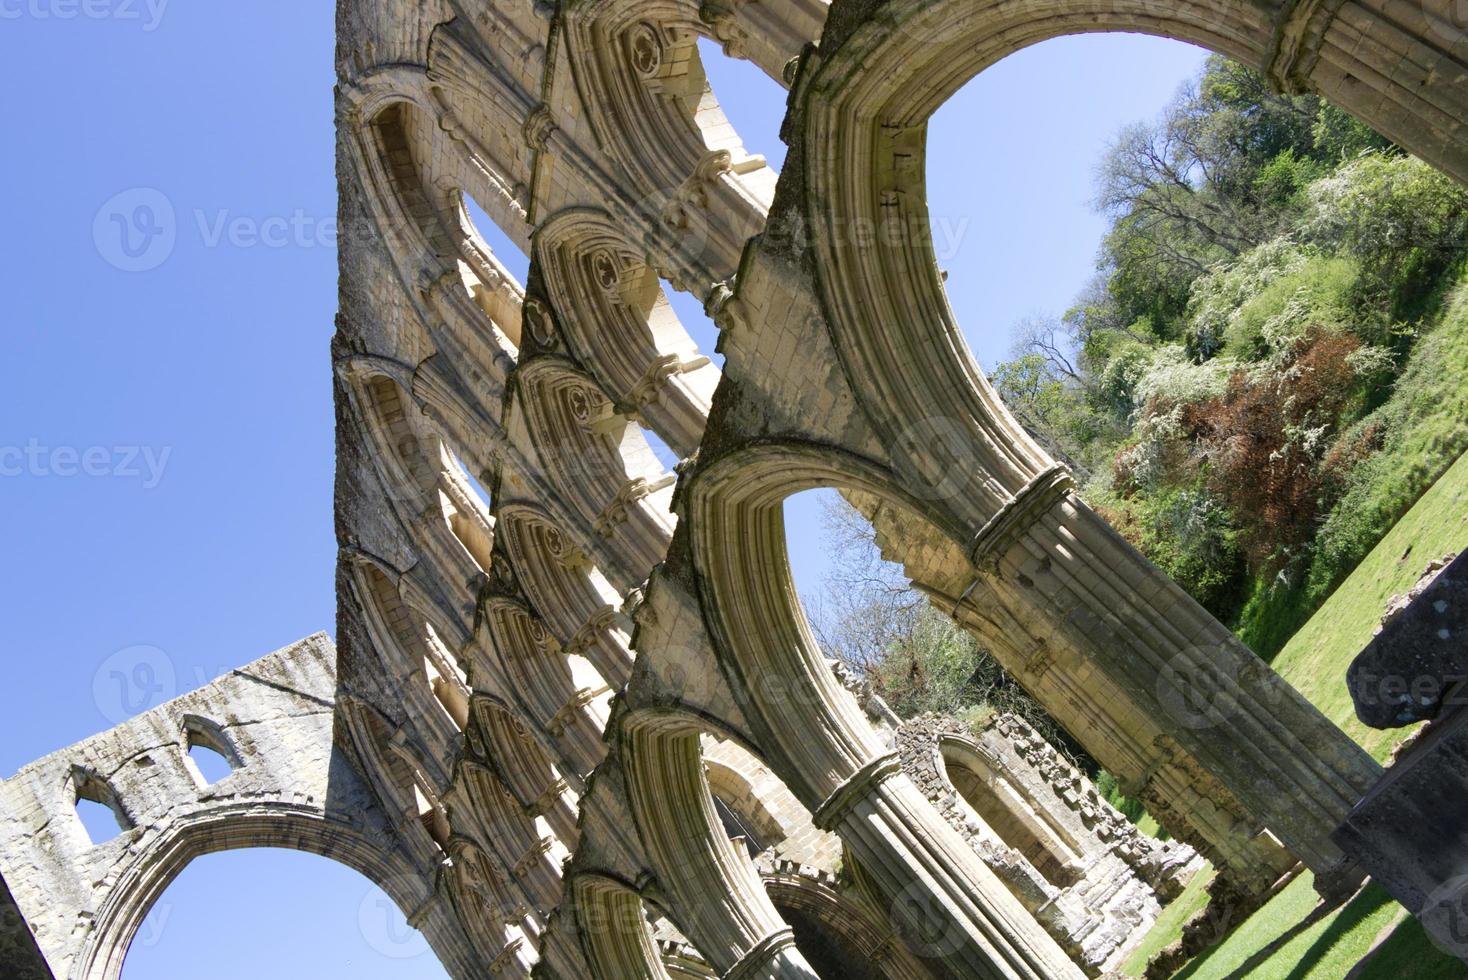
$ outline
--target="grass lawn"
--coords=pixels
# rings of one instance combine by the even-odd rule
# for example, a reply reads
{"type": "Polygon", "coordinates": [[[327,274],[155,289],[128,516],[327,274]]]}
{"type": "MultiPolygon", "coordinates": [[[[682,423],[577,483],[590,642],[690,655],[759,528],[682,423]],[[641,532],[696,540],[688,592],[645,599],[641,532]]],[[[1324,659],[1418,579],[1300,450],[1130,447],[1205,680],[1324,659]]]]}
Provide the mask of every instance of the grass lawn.
{"type": "MultiPolygon", "coordinates": [[[[1403,909],[1376,885],[1369,886],[1346,905],[1325,915],[1316,909],[1318,898],[1313,889],[1313,876],[1304,873],[1231,934],[1226,941],[1196,959],[1176,975],[1176,980],[1223,980],[1234,977],[1261,980],[1343,980],[1370,949],[1379,935],[1401,917],[1403,909]]],[[[1424,932],[1400,927],[1391,935],[1392,959],[1376,958],[1359,976],[1359,980],[1384,980],[1468,977],[1468,966],[1430,946],[1424,932]]]]}
{"type": "Polygon", "coordinates": [[[1468,455],[1458,460],[1389,533],[1273,661],[1273,668],[1377,759],[1385,761],[1393,745],[1407,735],[1406,731],[1381,732],[1369,729],[1357,721],[1345,682],[1346,667],[1371,639],[1388,599],[1411,589],[1431,559],[1468,549],[1468,455]]]}

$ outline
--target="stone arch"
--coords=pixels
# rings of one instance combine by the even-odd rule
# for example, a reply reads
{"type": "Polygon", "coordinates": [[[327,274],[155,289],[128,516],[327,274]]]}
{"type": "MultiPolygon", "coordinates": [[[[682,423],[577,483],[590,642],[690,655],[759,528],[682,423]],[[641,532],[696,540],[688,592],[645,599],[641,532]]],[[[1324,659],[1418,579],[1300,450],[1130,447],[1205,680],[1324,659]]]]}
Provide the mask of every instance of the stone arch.
{"type": "Polygon", "coordinates": [[[607,705],[613,690],[589,660],[577,654],[567,653],[530,609],[512,599],[493,597],[484,604],[485,620],[499,660],[529,718],[551,737],[568,769],[584,780],[604,757],[606,749],[601,737],[609,716],[607,705]]]}
{"type": "Polygon", "coordinates": [[[573,355],[588,367],[617,403],[630,406],[683,458],[693,453],[700,441],[720,372],[698,349],[667,300],[657,270],[647,263],[610,213],[575,208],[552,217],[537,232],[535,247],[547,288],[573,355]]]}
{"type": "Polygon", "coordinates": [[[478,946],[492,957],[489,966],[491,974],[501,974],[513,963],[518,965],[520,974],[529,975],[537,960],[535,946],[541,927],[524,903],[515,899],[499,869],[478,844],[463,837],[455,837],[451,843],[450,853],[453,863],[448,877],[451,897],[465,929],[478,946]]]}
{"type": "Polygon", "coordinates": [[[436,810],[438,794],[422,771],[422,761],[407,744],[404,728],[374,706],[358,698],[344,698],[340,706],[343,722],[367,779],[381,804],[387,808],[392,825],[405,837],[419,860],[433,862],[440,860],[447,833],[436,810]]]}
{"type": "Polygon", "coordinates": [[[443,634],[434,624],[437,607],[413,582],[411,577],[391,570],[387,572],[370,560],[357,561],[352,573],[367,616],[365,625],[388,677],[406,680],[409,703],[418,707],[411,715],[427,727],[423,737],[445,754],[455,751],[459,735],[467,723],[469,691],[467,671],[458,652],[441,638],[443,634]]]}
{"type": "Polygon", "coordinates": [[[936,976],[909,949],[899,934],[892,929],[889,917],[858,898],[840,893],[831,878],[788,864],[764,875],[765,887],[776,908],[795,931],[798,941],[822,977],[840,977],[844,980],[938,980],[936,976]],[[837,955],[831,958],[832,947],[837,955]]]}
{"type": "Polygon", "coordinates": [[[385,220],[383,229],[389,239],[426,268],[434,269],[440,274],[449,272],[461,240],[450,209],[445,207],[438,189],[433,186],[434,160],[440,130],[440,111],[428,92],[414,97],[403,95],[385,99],[363,112],[361,139],[369,177],[376,190],[375,199],[385,220]]]}
{"type": "Polygon", "coordinates": [[[442,475],[439,490],[440,509],[448,529],[482,573],[486,573],[491,569],[494,544],[494,519],[483,501],[468,483],[468,474],[446,444],[441,444],[442,475]]]}
{"type": "Polygon", "coordinates": [[[502,538],[517,574],[517,580],[534,607],[566,648],[579,650],[594,662],[609,682],[620,687],[631,674],[630,627],[620,612],[621,596],[590,559],[568,542],[565,535],[536,510],[526,505],[507,505],[500,510],[502,538]]]}
{"type": "Polygon", "coordinates": [[[973,739],[947,733],[938,740],[939,765],[937,770],[947,782],[948,786],[1005,845],[1019,852],[1055,888],[1065,888],[1075,884],[1083,870],[1079,845],[1047,812],[1023,786],[1010,779],[973,739]]]}
{"type": "Polygon", "coordinates": [[[471,702],[474,723],[469,732],[471,742],[482,761],[493,767],[524,809],[546,818],[557,837],[573,849],[579,837],[579,798],[532,732],[502,700],[477,692],[471,702]]]}
{"type": "Polygon", "coordinates": [[[571,854],[565,843],[561,841],[542,818],[530,816],[492,769],[470,759],[460,762],[456,784],[465,799],[464,816],[457,824],[476,828],[474,836],[497,851],[503,866],[533,902],[538,914],[544,920],[557,903],[562,890],[561,865],[571,854]]]}
{"type": "Polygon", "coordinates": [[[596,874],[580,874],[572,880],[568,892],[573,902],[583,951],[596,976],[629,980],[672,980],[648,926],[641,898],[633,888],[612,878],[596,874]]]}
{"type": "Polygon", "coordinates": [[[671,538],[673,521],[669,510],[674,476],[665,472],[637,425],[620,413],[595,382],[559,359],[543,358],[524,366],[517,375],[517,399],[540,461],[575,513],[602,538],[623,540],[632,562],[648,570],[661,559],[671,538]]]}
{"type": "Polygon", "coordinates": [[[440,901],[435,863],[413,848],[363,776],[344,739],[337,740],[335,652],[328,639],[321,635],[297,644],[119,726],[26,767],[3,785],[4,869],[11,894],[55,976],[83,980],[117,980],[132,939],[163,892],[192,861],[216,852],[263,847],[294,849],[343,863],[381,887],[427,937],[456,979],[481,976],[484,968],[448,903],[440,901]],[[91,848],[71,839],[57,817],[68,805],[64,790],[72,769],[109,773],[136,824],[123,848],[91,848]],[[247,760],[230,792],[202,793],[188,771],[181,748],[186,730],[206,718],[217,737],[229,739],[247,760]]]}
{"type": "Polygon", "coordinates": [[[742,973],[817,978],[794,945],[793,933],[771,905],[750,858],[734,847],[717,812],[704,767],[701,738],[713,723],[686,713],[644,709],[627,715],[619,725],[618,740],[629,800],[646,852],[673,904],[671,917],[710,963],[723,975],[742,973]],[[721,896],[717,909],[710,909],[706,899],[711,895],[721,896]]]}
{"type": "Polygon", "coordinates": [[[377,450],[371,455],[381,486],[389,504],[402,510],[409,520],[422,512],[438,480],[437,471],[438,439],[427,425],[411,393],[411,374],[405,366],[379,359],[354,359],[339,363],[338,369],[346,379],[345,389],[369,444],[377,450]]]}
{"type": "Polygon", "coordinates": [[[1280,4],[1276,10],[1239,0],[1192,0],[1159,8],[1140,0],[1027,0],[1022,3],[894,0],[873,17],[828,37],[822,60],[799,85],[805,117],[800,136],[808,197],[823,206],[807,209],[814,271],[830,335],[847,377],[902,485],[933,500],[975,567],[966,594],[1018,626],[1029,656],[1050,645],[1127,692],[1144,724],[1157,720],[1167,741],[1148,746],[1134,736],[1124,750],[1136,757],[1166,745],[1184,769],[1181,820],[1243,860],[1255,887],[1263,887],[1279,857],[1259,854],[1275,839],[1315,871],[1326,887],[1352,870],[1330,833],[1380,776],[1376,763],[1176,585],[1144,560],[1075,495],[1071,478],[1015,421],[978,369],[949,307],[934,255],[924,184],[927,120],[949,95],[989,64],[1027,45],[1064,34],[1130,30],[1198,43],[1270,72],[1278,83],[1313,84],[1326,96],[1462,177],[1468,175],[1467,147],[1445,151],[1460,123],[1445,121],[1443,107],[1466,105],[1460,82],[1468,73],[1462,56],[1442,49],[1417,13],[1417,33],[1397,21],[1402,4],[1280,4]],[[1208,737],[1178,704],[1193,682],[1218,681],[1229,714],[1228,737],[1208,737]],[[883,229],[868,240],[852,240],[854,226],[883,229]]]}
{"type": "MultiPolygon", "coordinates": [[[[183,737],[182,751],[187,758],[194,748],[203,748],[220,756],[228,765],[232,775],[247,764],[248,756],[237,743],[236,737],[226,732],[223,727],[213,720],[203,715],[190,713],[183,716],[180,727],[183,737]]],[[[191,757],[186,764],[201,786],[209,782],[191,757]]]]}
{"type": "MultiPolygon", "coordinates": [[[[466,192],[484,204],[486,213],[517,246],[526,247],[531,229],[527,221],[531,203],[530,186],[537,148],[526,137],[527,123],[539,104],[528,92],[500,73],[490,70],[475,47],[476,41],[461,36],[461,31],[473,31],[473,22],[485,17],[481,11],[471,17],[458,17],[437,27],[429,53],[427,77],[432,97],[440,112],[440,125],[449,140],[459,147],[455,178],[466,192]]],[[[526,55],[541,45],[526,38],[526,55]]]]}
{"type": "Polygon", "coordinates": [[[732,761],[711,759],[705,746],[703,764],[711,795],[721,821],[731,836],[747,835],[751,855],[757,854],[780,843],[789,836],[789,831],[779,818],[773,814],[754,786],[754,775],[732,761]],[[730,828],[730,815],[738,825],[730,828]]]}
{"type": "MultiPolygon", "coordinates": [[[[821,65],[800,83],[808,200],[823,203],[808,214],[819,287],[839,356],[884,445],[899,447],[898,467],[928,486],[940,486],[955,460],[977,461],[983,476],[948,502],[977,528],[1050,466],[1051,461],[1009,414],[975,364],[948,304],[933,249],[925,186],[926,123],[934,111],[967,81],[1011,52],[1052,37],[1086,32],[1127,31],[1175,38],[1212,49],[1266,71],[1289,62],[1287,75],[1303,82],[1314,65],[1325,82],[1356,71],[1357,85],[1320,84],[1321,93],[1426,157],[1458,131],[1468,103],[1459,81],[1468,73],[1464,58],[1436,47],[1424,23],[1417,38],[1385,22],[1388,3],[1278,4],[1278,10],[1241,0],[1188,0],[1161,8],[1144,0],[894,1],[853,29],[823,41],[821,65]],[[937,452],[923,451],[929,434],[913,430],[917,419],[940,419],[946,429],[937,452]],[[1392,72],[1407,77],[1427,63],[1438,66],[1429,78],[1386,79],[1392,72]],[[1378,48],[1363,42],[1375,29],[1391,39],[1378,48]],[[879,235],[852,238],[852,228],[881,228],[879,235]],[[1388,64],[1362,65],[1372,56],[1389,58],[1388,64]]],[[[1468,143],[1459,139],[1455,151],[1434,158],[1461,178],[1468,178],[1468,143]]]]}
{"type": "MultiPolygon", "coordinates": [[[[405,288],[438,347],[454,353],[456,362],[471,368],[491,386],[500,389],[518,354],[524,289],[477,233],[465,207],[464,195],[484,188],[490,170],[477,159],[441,103],[441,96],[422,72],[399,68],[386,72],[363,91],[348,92],[358,124],[354,152],[377,227],[405,288]]],[[[518,224],[506,221],[501,226],[512,232],[518,224]]],[[[521,221],[519,237],[528,237],[521,221]]]]}
{"type": "Polygon", "coordinates": [[[702,602],[719,659],[775,769],[812,813],[817,827],[837,833],[899,919],[919,936],[934,927],[934,915],[946,916],[944,957],[952,969],[986,977],[1000,958],[1023,976],[1076,977],[1078,969],[917,789],[870,726],[852,694],[835,678],[818,646],[792,584],[784,540],[783,501],[792,494],[828,485],[872,494],[940,525],[941,516],[903,492],[884,468],[861,458],[822,447],[771,442],[752,445],[717,458],[698,471],[690,485],[687,518],[702,602]],[[914,885],[910,868],[928,867],[932,878],[914,885]],[[914,907],[914,889],[921,891],[923,910],[914,907]]]}
{"type": "Polygon", "coordinates": [[[134,857],[121,873],[98,911],[93,937],[82,950],[73,976],[87,980],[118,980],[127,950],[155,903],[190,863],[209,854],[263,846],[282,846],[332,860],[352,868],[381,888],[405,914],[426,910],[433,921],[421,924],[451,974],[461,977],[473,976],[474,964],[466,961],[469,949],[458,936],[459,922],[443,914],[442,908],[425,909],[433,895],[432,884],[365,831],[306,808],[264,803],[249,814],[203,814],[182,819],[168,835],[134,857]]]}
{"type": "Polygon", "coordinates": [[[590,122],[600,144],[608,147],[630,178],[648,194],[664,193],[684,183],[709,151],[727,151],[742,161],[748,156],[707,85],[697,47],[698,36],[713,36],[709,26],[698,19],[696,6],[684,0],[594,0],[576,5],[566,12],[568,48],[581,91],[590,103],[590,122]]]}

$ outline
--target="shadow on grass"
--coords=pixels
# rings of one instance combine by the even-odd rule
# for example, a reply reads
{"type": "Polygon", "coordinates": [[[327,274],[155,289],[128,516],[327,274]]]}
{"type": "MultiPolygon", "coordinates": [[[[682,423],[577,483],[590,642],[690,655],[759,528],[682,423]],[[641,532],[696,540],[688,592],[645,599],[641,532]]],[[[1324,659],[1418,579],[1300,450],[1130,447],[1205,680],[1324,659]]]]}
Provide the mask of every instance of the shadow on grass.
{"type": "MultiPolygon", "coordinates": [[[[1344,905],[1320,902],[1303,918],[1246,959],[1239,967],[1228,974],[1228,980],[1248,977],[1289,943],[1320,922],[1334,915],[1335,919],[1310,948],[1288,976],[1287,980],[1300,980],[1336,942],[1391,900],[1387,894],[1374,884],[1360,892],[1344,905]]],[[[1247,918],[1176,975],[1174,980],[1188,980],[1206,966],[1211,958],[1225,949],[1229,938],[1248,925],[1247,918]]],[[[1268,905],[1254,914],[1267,914],[1268,905]]]]}
{"type": "Polygon", "coordinates": [[[1312,966],[1321,960],[1337,942],[1343,939],[1363,923],[1369,917],[1393,901],[1390,895],[1377,885],[1373,883],[1351,900],[1330,925],[1315,941],[1288,975],[1285,980],[1303,980],[1312,966]]]}

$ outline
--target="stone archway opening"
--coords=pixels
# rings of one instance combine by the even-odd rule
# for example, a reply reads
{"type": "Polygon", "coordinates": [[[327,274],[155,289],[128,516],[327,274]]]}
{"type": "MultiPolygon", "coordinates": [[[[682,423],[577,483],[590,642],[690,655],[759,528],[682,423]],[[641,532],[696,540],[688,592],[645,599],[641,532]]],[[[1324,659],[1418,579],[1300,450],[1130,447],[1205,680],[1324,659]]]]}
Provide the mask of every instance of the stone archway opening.
{"type": "Polygon", "coordinates": [[[808,963],[823,980],[885,980],[885,975],[877,970],[870,959],[862,954],[844,937],[831,928],[817,916],[790,904],[776,901],[775,906],[781,917],[793,930],[796,945],[808,963]]]}
{"type": "Polygon", "coordinates": [[[422,934],[411,927],[394,901],[361,874],[330,859],[298,851],[264,848],[210,854],[193,861],[163,892],[142,921],[124,961],[121,980],[148,980],[159,977],[209,976],[218,980],[242,980],[273,974],[289,976],[337,976],[348,970],[364,980],[432,980],[449,977],[422,934]]]}
{"type": "Polygon", "coordinates": [[[1010,359],[1020,326],[1057,321],[1096,276],[1097,253],[1109,222],[1095,208],[1096,169],[1108,143],[1125,127],[1152,119],[1202,67],[1208,52],[1184,42],[1140,34],[1078,34],[1049,39],[1014,52],[977,75],[943,103],[930,119],[924,167],[933,257],[946,275],[944,289],[969,346],[986,373],[1010,359]],[[1004,134],[1016,152],[975,152],[975,135],[987,130],[1004,134]]]}
{"type": "Polygon", "coordinates": [[[1003,773],[990,768],[974,751],[956,744],[944,743],[941,750],[946,775],[958,794],[973,812],[1004,844],[1022,854],[1050,884],[1058,888],[1067,888],[1078,882],[1082,868],[1080,855],[1039,805],[1003,773]]]}

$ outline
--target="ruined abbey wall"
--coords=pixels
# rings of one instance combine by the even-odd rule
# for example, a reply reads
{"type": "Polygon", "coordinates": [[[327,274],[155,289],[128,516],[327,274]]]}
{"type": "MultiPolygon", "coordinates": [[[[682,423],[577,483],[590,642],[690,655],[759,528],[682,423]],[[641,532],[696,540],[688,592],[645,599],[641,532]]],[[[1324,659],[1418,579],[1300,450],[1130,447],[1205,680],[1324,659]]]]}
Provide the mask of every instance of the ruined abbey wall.
{"type": "MultiPolygon", "coordinates": [[[[1302,863],[1325,889],[1349,888],[1361,874],[1330,835],[1381,774],[1373,761],[1085,506],[1067,475],[1007,413],[967,351],[934,262],[924,192],[926,119],[984,67],[1029,44],[1076,31],[1138,31],[1194,41],[1263,69],[1280,88],[1313,88],[1460,179],[1468,178],[1468,43],[1424,5],[1391,0],[780,0],[339,0],[338,101],[342,305],[332,355],[338,401],[339,657],[318,640],[266,667],[284,673],[279,739],[242,770],[239,810],[197,795],[169,749],[187,729],[168,708],[4,784],[3,877],[57,977],[115,977],[130,923],[193,850],[293,839],[383,879],[456,977],[1080,977],[1109,963],[1203,854],[1245,891],[1261,892],[1302,863]],[[968,734],[940,724],[903,728],[824,658],[801,611],[785,552],[782,501],[815,487],[837,487],[872,521],[882,553],[967,629],[1186,847],[1143,842],[1013,720],[968,734]],[[699,38],[755,65],[789,91],[784,172],[747,151],[704,79],[699,38]],[[33,854],[45,815],[85,791],[132,806],[127,851],[92,851],[65,833],[33,854]],[[694,295],[718,325],[722,371],[677,319],[664,288],[694,295]],[[533,260],[519,283],[472,224],[469,199],[533,260]],[[27,892],[59,883],[65,900],[41,909],[27,892]],[[669,473],[650,447],[649,431],[683,460],[669,473]]],[[[197,697],[223,733],[260,692],[245,671],[197,697]]],[[[24,930],[9,929],[3,949],[26,950],[24,930]]]]}

